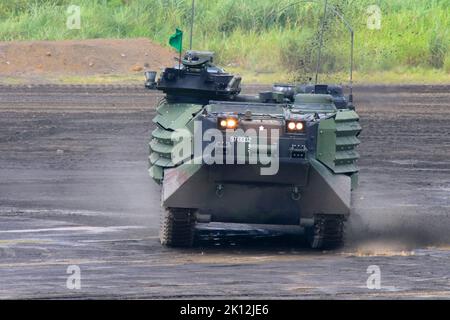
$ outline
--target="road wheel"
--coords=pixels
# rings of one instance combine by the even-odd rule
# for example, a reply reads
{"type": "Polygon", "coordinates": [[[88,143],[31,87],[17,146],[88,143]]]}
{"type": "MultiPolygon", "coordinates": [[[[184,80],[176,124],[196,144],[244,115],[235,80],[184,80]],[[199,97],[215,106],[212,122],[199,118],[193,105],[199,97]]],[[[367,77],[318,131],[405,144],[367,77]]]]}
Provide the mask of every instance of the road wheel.
{"type": "Polygon", "coordinates": [[[161,216],[160,233],[160,241],[162,245],[173,247],[190,247],[193,245],[195,229],[195,210],[191,209],[171,208],[165,208],[161,216]]]}
{"type": "Polygon", "coordinates": [[[306,234],[311,248],[316,249],[336,249],[342,246],[344,242],[344,224],[345,220],[343,215],[316,215],[314,218],[314,225],[306,230],[306,234]]]}

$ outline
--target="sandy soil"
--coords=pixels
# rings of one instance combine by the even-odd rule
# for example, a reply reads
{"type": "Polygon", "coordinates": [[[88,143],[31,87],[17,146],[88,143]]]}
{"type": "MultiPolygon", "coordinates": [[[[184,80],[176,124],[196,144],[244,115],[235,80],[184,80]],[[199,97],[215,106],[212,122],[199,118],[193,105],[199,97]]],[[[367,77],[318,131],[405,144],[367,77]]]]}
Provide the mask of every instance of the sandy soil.
{"type": "Polygon", "coordinates": [[[159,97],[141,87],[34,86],[0,86],[0,298],[168,298],[428,298],[433,297],[450,298],[450,159],[450,88],[446,86],[361,87],[356,90],[356,101],[364,130],[361,136],[361,184],[354,196],[353,214],[348,227],[347,245],[341,250],[330,252],[309,251],[296,230],[273,230],[250,226],[213,225],[199,227],[195,249],[175,250],[161,247],[158,241],[159,189],[147,175],[147,143],[152,128],[153,106],[159,97]],[[81,290],[69,290],[66,286],[68,265],[77,265],[81,268],[82,286],[81,290]],[[369,290],[366,285],[370,265],[379,265],[381,272],[381,290],[369,290]]]}
{"type": "Polygon", "coordinates": [[[81,76],[113,74],[117,75],[141,72],[145,69],[154,70],[159,70],[163,67],[173,64],[173,52],[144,38],[138,39],[103,39],[83,40],[47,41],[0,42],[0,76],[31,77],[43,77],[63,75],[68,76],[81,76]]]}

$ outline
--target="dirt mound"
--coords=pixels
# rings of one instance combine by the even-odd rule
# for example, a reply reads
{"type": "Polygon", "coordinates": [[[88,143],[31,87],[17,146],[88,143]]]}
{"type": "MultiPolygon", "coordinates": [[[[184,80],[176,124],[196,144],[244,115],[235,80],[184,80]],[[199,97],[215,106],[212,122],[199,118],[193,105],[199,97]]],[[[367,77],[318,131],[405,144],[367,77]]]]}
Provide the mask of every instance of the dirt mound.
{"type": "Polygon", "coordinates": [[[147,39],[140,38],[138,39],[104,39],[82,40],[50,41],[0,42],[0,76],[53,75],[75,75],[80,76],[102,74],[130,74],[144,71],[148,69],[157,70],[165,66],[174,64],[173,58],[175,54],[169,49],[153,43],[147,39]]]}

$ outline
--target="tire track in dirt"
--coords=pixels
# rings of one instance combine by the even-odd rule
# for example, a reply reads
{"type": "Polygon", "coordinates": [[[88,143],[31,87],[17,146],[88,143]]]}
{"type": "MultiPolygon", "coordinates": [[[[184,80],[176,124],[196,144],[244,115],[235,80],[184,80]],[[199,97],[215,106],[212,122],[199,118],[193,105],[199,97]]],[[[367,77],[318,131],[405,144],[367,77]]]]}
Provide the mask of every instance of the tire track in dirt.
{"type": "MultiPolygon", "coordinates": [[[[303,247],[300,236],[244,226],[228,229],[200,230],[199,246],[189,250],[164,249],[158,244],[159,190],[147,176],[147,141],[153,128],[154,105],[160,96],[137,86],[0,86],[0,297],[55,298],[168,298],[240,298],[373,298],[450,297],[449,266],[450,260],[450,199],[450,86],[355,87],[355,100],[363,129],[361,136],[361,185],[354,195],[354,213],[348,225],[348,245],[338,252],[314,252],[303,247]],[[66,269],[69,264],[79,264],[82,270],[83,288],[79,293],[65,289],[66,269]],[[368,265],[379,265],[382,272],[382,289],[375,291],[365,288],[368,265]]],[[[255,92],[264,86],[246,86],[246,92],[255,92]]]]}

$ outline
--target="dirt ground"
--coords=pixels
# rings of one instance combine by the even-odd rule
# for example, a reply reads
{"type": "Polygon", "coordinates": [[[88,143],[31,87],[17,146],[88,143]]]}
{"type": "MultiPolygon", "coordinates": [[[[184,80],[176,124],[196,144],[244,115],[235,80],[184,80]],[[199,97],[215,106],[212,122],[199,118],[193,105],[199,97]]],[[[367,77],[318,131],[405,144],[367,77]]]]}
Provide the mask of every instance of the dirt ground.
{"type": "Polygon", "coordinates": [[[9,76],[29,78],[63,76],[111,75],[132,74],[146,69],[153,70],[159,70],[163,67],[174,64],[173,52],[144,38],[138,39],[103,39],[81,40],[53,41],[0,42],[0,78],[9,76]]]}
{"type": "MultiPolygon", "coordinates": [[[[348,228],[346,246],[340,251],[320,252],[309,250],[296,230],[265,229],[253,226],[216,225],[199,227],[196,246],[188,251],[162,248],[158,243],[159,189],[147,175],[147,142],[153,127],[154,105],[159,96],[140,87],[120,86],[0,86],[0,298],[345,298],[450,298],[450,86],[359,87],[355,94],[362,127],[360,188],[353,194],[353,213],[348,228]],[[67,290],[67,267],[77,264],[81,271],[81,289],[67,290]],[[379,266],[381,273],[381,289],[367,289],[368,266],[379,266]]],[[[256,87],[247,87],[247,91],[255,91],[256,87]]]]}

